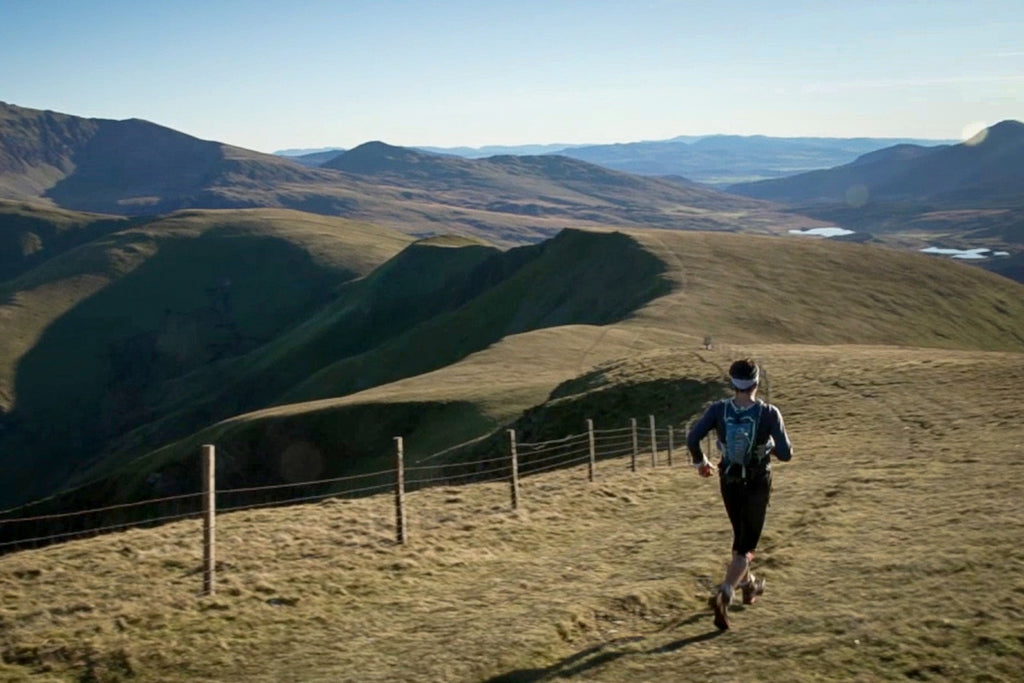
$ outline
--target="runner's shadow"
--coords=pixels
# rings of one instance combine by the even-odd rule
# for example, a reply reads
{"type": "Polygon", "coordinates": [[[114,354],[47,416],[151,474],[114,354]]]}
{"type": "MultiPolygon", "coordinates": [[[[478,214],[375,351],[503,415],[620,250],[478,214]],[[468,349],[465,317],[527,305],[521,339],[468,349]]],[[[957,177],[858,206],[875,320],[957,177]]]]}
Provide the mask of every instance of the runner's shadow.
{"type": "Polygon", "coordinates": [[[673,652],[689,645],[710,640],[722,636],[726,631],[716,630],[679,640],[653,649],[646,652],[646,654],[659,654],[673,652]]]}
{"type": "MultiPolygon", "coordinates": [[[[690,645],[714,639],[722,635],[723,631],[715,630],[682,639],[649,650],[623,649],[607,650],[609,648],[645,640],[643,636],[616,639],[582,650],[551,666],[540,669],[522,669],[513,671],[487,679],[484,683],[539,683],[550,680],[568,678],[603,665],[628,655],[643,655],[662,654],[676,651],[690,645]]],[[[679,621],[676,625],[692,623],[695,619],[691,618],[679,621]]]]}

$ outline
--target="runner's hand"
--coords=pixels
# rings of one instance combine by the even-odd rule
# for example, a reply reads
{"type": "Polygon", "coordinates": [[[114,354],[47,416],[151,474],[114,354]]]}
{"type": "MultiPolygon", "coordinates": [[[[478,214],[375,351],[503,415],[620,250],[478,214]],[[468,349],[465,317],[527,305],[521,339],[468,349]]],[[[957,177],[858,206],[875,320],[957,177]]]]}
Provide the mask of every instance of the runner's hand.
{"type": "Polygon", "coordinates": [[[698,474],[703,478],[708,478],[712,476],[716,471],[716,467],[712,464],[708,462],[704,462],[698,466],[698,474]]]}

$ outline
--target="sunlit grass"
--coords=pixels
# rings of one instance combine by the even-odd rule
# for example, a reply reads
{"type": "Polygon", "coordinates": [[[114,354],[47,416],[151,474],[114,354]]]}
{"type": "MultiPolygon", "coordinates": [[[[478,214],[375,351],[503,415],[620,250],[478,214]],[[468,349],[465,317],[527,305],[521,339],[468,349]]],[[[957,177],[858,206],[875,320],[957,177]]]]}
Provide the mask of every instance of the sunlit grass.
{"type": "MultiPolygon", "coordinates": [[[[793,462],[777,466],[772,506],[755,567],[769,579],[768,593],[754,607],[735,611],[735,631],[716,636],[705,600],[726,559],[730,533],[715,488],[682,465],[630,472],[624,460],[600,462],[592,485],[581,468],[524,479],[519,513],[510,511],[508,485],[494,482],[408,493],[409,544],[395,545],[392,496],[227,514],[218,519],[219,584],[214,597],[201,597],[201,535],[198,521],[122,533],[0,557],[4,674],[11,680],[121,680],[436,680],[473,681],[750,679],[779,680],[931,678],[970,680],[1014,680],[1024,664],[1024,644],[1016,627],[1024,610],[1023,555],[1016,542],[1024,529],[1022,423],[1002,400],[1024,381],[1018,354],[913,349],[780,346],[734,348],[762,359],[772,378],[772,400],[783,408],[797,450],[793,462]]],[[[684,354],[658,353],[635,364],[636,373],[669,372],[684,354]]],[[[703,356],[712,368],[731,356],[712,351],[703,356]]],[[[633,372],[622,365],[616,375],[626,382],[633,372]]]]}

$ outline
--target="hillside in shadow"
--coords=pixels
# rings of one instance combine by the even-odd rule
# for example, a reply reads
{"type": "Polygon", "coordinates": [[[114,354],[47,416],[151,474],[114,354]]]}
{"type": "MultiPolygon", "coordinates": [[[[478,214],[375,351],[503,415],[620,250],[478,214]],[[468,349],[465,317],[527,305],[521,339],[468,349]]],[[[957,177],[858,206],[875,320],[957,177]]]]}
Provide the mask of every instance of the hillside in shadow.
{"type": "MultiPolygon", "coordinates": [[[[342,476],[382,466],[392,456],[388,431],[417,436],[410,457],[493,433],[499,440],[505,425],[518,424],[532,434],[549,435],[582,415],[561,399],[583,393],[572,401],[614,403],[649,395],[641,410],[668,416],[682,391],[704,400],[716,380],[704,377],[694,388],[651,375],[635,388],[606,393],[592,369],[637,353],[678,346],[699,347],[708,334],[719,344],[850,344],[1011,351],[1024,347],[1024,301],[1018,284],[975,268],[873,246],[809,240],[665,231],[622,233],[567,231],[547,243],[503,252],[459,237],[412,244],[362,277],[336,286],[332,299],[302,319],[290,317],[279,333],[252,347],[143,386],[132,403],[146,412],[115,414],[134,418],[107,433],[75,471],[64,471],[64,485],[79,487],[32,509],[49,510],[101,500],[127,501],[154,495],[150,480],[176,481],[174,491],[187,492],[194,486],[199,444],[216,443],[230,455],[231,483],[240,486],[280,484],[288,479],[273,455],[297,443],[317,454],[319,473],[342,476]]],[[[81,409],[79,421],[59,415],[58,405],[33,392],[9,417],[41,415],[70,426],[51,444],[71,444],[70,429],[95,424],[96,409],[81,409]]],[[[51,366],[28,357],[23,372],[51,366]]]]}

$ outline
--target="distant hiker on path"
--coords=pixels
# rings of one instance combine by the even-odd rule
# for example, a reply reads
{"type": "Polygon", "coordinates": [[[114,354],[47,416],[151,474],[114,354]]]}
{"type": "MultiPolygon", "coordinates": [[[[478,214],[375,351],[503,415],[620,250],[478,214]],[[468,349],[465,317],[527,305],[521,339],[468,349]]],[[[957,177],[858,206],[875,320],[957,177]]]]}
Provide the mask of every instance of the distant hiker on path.
{"type": "Polygon", "coordinates": [[[792,447],[779,409],[756,398],[759,381],[759,369],[751,358],[734,361],[728,372],[735,396],[712,403],[687,435],[687,446],[699,475],[706,478],[718,470],[722,497],[733,529],[732,558],[722,583],[712,601],[715,626],[722,630],[729,629],[728,610],[737,586],[741,589],[743,604],[752,604],[765,589],[765,579],[756,579],[749,568],[763,528],[771,490],[770,456],[774,453],[780,461],[789,461],[792,455],[792,447]],[[702,451],[700,442],[713,428],[716,432],[718,445],[722,458],[717,468],[702,451]]]}

